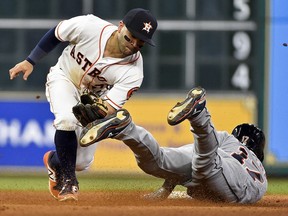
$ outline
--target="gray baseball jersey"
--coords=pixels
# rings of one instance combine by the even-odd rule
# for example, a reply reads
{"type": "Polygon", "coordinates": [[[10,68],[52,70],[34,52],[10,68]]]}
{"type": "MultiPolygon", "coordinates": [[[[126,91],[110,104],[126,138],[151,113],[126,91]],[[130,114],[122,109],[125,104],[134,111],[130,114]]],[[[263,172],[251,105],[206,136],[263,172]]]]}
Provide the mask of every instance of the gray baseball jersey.
{"type": "Polygon", "coordinates": [[[247,148],[232,135],[223,131],[216,131],[211,121],[210,115],[206,107],[202,113],[190,121],[191,125],[191,131],[194,137],[194,144],[188,144],[177,148],[165,147],[159,147],[157,142],[150,133],[143,128],[135,125],[133,122],[118,135],[115,138],[123,141],[134,153],[139,167],[145,172],[154,176],[175,181],[178,184],[187,187],[187,191],[193,198],[204,199],[210,199],[219,201],[245,203],[254,203],[261,199],[267,190],[267,180],[265,170],[262,164],[255,154],[247,148]]]}

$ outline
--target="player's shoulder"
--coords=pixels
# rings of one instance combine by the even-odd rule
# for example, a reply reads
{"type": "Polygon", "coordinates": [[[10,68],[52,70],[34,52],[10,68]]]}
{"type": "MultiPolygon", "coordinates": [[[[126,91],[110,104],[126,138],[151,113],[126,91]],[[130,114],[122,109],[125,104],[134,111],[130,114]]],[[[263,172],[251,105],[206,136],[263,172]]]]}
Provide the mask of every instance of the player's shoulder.
{"type": "Polygon", "coordinates": [[[135,73],[139,74],[143,74],[143,61],[142,54],[139,52],[135,53],[134,55],[130,56],[130,57],[127,62],[129,64],[127,64],[130,69],[128,70],[131,71],[134,75],[135,73]]]}
{"type": "Polygon", "coordinates": [[[121,59],[118,63],[119,64],[123,66],[127,69],[128,68],[138,68],[142,70],[143,68],[143,59],[142,55],[140,51],[138,51],[138,52],[126,57],[121,59]]]}
{"type": "Polygon", "coordinates": [[[125,61],[122,62],[118,65],[120,66],[118,72],[116,73],[118,78],[119,78],[119,82],[128,84],[131,83],[138,82],[142,82],[143,78],[144,78],[143,67],[142,57],[140,53],[139,54],[131,56],[128,59],[126,56],[125,61]]]}
{"type": "Polygon", "coordinates": [[[231,134],[226,131],[217,131],[217,138],[219,142],[219,145],[221,149],[228,152],[237,151],[242,144],[231,134]]]}
{"type": "Polygon", "coordinates": [[[232,134],[230,134],[226,131],[217,131],[218,140],[222,143],[227,139],[229,139],[231,135],[232,134]]]}
{"type": "Polygon", "coordinates": [[[74,22],[83,25],[87,25],[87,26],[96,24],[99,25],[103,25],[103,26],[107,25],[111,25],[111,23],[99,17],[92,14],[87,14],[85,15],[81,15],[73,17],[64,21],[74,22]]]}
{"type": "Polygon", "coordinates": [[[106,25],[112,24],[106,20],[103,19],[93,14],[86,14],[88,15],[83,15],[87,21],[93,22],[102,23],[106,25]]]}
{"type": "Polygon", "coordinates": [[[132,80],[136,80],[143,79],[144,76],[143,69],[134,65],[130,65],[132,66],[128,66],[128,67],[125,71],[125,73],[123,73],[122,79],[125,78],[123,79],[129,82],[132,80]],[[127,80],[131,79],[130,80],[130,81],[127,80]]]}

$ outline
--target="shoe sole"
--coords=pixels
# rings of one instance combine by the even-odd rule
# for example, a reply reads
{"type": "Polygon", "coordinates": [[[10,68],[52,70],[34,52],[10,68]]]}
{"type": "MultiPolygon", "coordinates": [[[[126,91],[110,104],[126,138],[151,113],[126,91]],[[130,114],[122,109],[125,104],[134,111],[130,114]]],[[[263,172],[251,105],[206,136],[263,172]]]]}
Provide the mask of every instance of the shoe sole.
{"type": "Polygon", "coordinates": [[[60,191],[53,189],[56,185],[56,173],[54,171],[49,165],[48,161],[49,159],[50,153],[52,153],[52,151],[49,151],[45,153],[43,157],[43,162],[48,171],[48,176],[49,178],[48,183],[48,187],[49,191],[53,198],[57,199],[58,201],[58,196],[60,191]],[[53,180],[54,178],[55,180],[53,180]]]}
{"type": "Polygon", "coordinates": [[[66,194],[68,195],[58,196],[58,201],[62,202],[73,201],[78,201],[78,196],[73,194],[66,194]]]}
{"type": "Polygon", "coordinates": [[[82,147],[86,147],[94,143],[103,139],[111,137],[115,135],[111,132],[114,130],[118,131],[125,128],[131,121],[130,114],[125,110],[121,110],[116,113],[116,116],[114,116],[109,119],[103,119],[97,120],[91,123],[84,129],[80,138],[80,144],[82,147]]]}
{"type": "Polygon", "coordinates": [[[205,95],[205,91],[202,89],[192,89],[188,94],[186,99],[182,102],[177,104],[169,111],[167,119],[169,125],[176,125],[180,123],[186,119],[191,113],[196,105],[203,103],[206,100],[205,95]],[[201,94],[203,95],[197,100],[192,103],[193,100],[201,94]]]}

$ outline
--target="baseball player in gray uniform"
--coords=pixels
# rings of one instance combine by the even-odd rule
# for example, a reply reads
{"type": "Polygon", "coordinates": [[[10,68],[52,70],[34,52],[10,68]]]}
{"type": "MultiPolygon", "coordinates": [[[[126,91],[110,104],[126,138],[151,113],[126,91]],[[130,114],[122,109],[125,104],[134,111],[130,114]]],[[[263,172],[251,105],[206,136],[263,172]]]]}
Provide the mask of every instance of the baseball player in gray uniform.
{"type": "Polygon", "coordinates": [[[237,126],[231,134],[224,131],[217,131],[212,123],[210,114],[206,107],[206,90],[200,87],[191,89],[185,100],[176,104],[170,111],[167,118],[170,125],[176,125],[187,119],[190,123],[192,132],[194,137],[194,144],[188,144],[177,148],[165,147],[159,147],[157,142],[150,133],[143,128],[134,124],[128,111],[124,109],[118,110],[115,114],[110,117],[95,121],[87,125],[80,137],[80,142],[82,146],[88,146],[96,140],[99,141],[108,137],[121,140],[133,151],[137,162],[140,168],[145,172],[154,176],[165,179],[163,186],[156,191],[146,196],[146,198],[159,200],[167,198],[177,184],[187,187],[187,194],[194,198],[207,200],[236,203],[254,203],[261,199],[267,190],[267,180],[264,168],[262,164],[264,157],[263,151],[265,144],[265,138],[264,134],[260,129],[253,125],[245,123],[237,126]]]}
{"type": "Polygon", "coordinates": [[[150,11],[136,7],[127,13],[117,26],[93,15],[84,15],[61,21],[60,23],[45,34],[27,58],[10,69],[10,80],[22,73],[25,81],[32,72],[35,65],[61,42],[69,42],[68,46],[64,49],[55,66],[51,67],[47,77],[46,90],[46,95],[49,102],[51,111],[55,115],[54,125],[56,129],[55,140],[56,151],[48,151],[43,158],[44,163],[48,170],[49,178],[49,190],[52,196],[60,201],[71,200],[78,200],[78,192],[79,188],[75,170],[79,171],[88,169],[94,158],[96,144],[84,149],[78,143],[78,137],[82,129],[88,123],[81,114],[86,113],[85,117],[93,113],[93,120],[107,116],[114,113],[123,106],[133,93],[141,86],[143,79],[143,62],[140,50],[146,42],[154,47],[153,35],[157,27],[157,21],[150,11]],[[79,115],[72,115],[78,112],[79,115]]]}

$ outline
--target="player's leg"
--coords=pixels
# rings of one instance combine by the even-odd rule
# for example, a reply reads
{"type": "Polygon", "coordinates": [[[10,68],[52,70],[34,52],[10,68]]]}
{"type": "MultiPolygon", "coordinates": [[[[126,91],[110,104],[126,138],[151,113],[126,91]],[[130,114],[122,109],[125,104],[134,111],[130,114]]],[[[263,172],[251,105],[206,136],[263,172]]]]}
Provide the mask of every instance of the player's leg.
{"type": "Polygon", "coordinates": [[[206,91],[202,88],[193,88],[187,95],[186,99],[182,102],[175,105],[168,114],[168,123],[172,125],[178,124],[187,118],[189,120],[194,138],[194,144],[195,148],[192,159],[192,182],[185,185],[191,189],[187,191],[194,197],[212,199],[232,202],[236,202],[237,198],[229,186],[222,172],[221,159],[217,152],[219,145],[219,139],[218,134],[211,121],[211,117],[206,107],[206,101],[205,97],[206,91]]]}
{"type": "Polygon", "coordinates": [[[62,75],[60,69],[53,67],[48,75],[46,86],[46,95],[49,102],[51,111],[55,115],[54,125],[56,129],[54,141],[55,142],[56,152],[50,162],[55,167],[61,167],[60,171],[62,176],[63,182],[62,181],[63,186],[57,197],[59,201],[63,201],[71,199],[73,200],[77,200],[78,184],[75,172],[76,157],[77,147],[77,140],[75,131],[76,127],[77,121],[72,112],[72,107],[76,104],[79,99],[79,95],[78,91],[73,84],[62,75]]]}
{"type": "Polygon", "coordinates": [[[133,152],[135,156],[138,166],[145,172],[151,175],[165,179],[173,180],[177,184],[181,184],[191,178],[191,160],[192,146],[189,145],[177,148],[173,148],[159,147],[158,143],[152,135],[152,134],[145,129],[141,127],[136,125],[133,122],[115,138],[122,140],[133,152]]]}
{"type": "Polygon", "coordinates": [[[106,138],[112,138],[122,140],[133,152],[139,167],[145,172],[154,176],[166,179],[172,179],[177,182],[183,182],[191,178],[191,155],[192,148],[191,146],[187,146],[179,148],[160,148],[157,142],[152,135],[148,131],[141,127],[137,126],[132,122],[130,114],[127,110],[122,109],[106,118],[97,120],[85,127],[80,137],[80,145],[88,146],[96,141],[99,141],[106,138]]]}
{"type": "Polygon", "coordinates": [[[91,147],[94,142],[102,140],[106,138],[112,138],[122,140],[133,152],[139,167],[148,174],[165,179],[164,184],[158,190],[153,193],[148,194],[143,198],[151,200],[162,200],[167,198],[173,190],[177,184],[183,184],[191,179],[191,158],[193,150],[193,144],[187,145],[177,148],[172,148],[160,147],[155,139],[148,131],[141,127],[135,125],[131,120],[130,113],[126,110],[118,110],[116,113],[106,118],[97,120],[85,127],[80,137],[80,145],[91,147]]]}
{"type": "MultiPolygon", "coordinates": [[[[83,171],[89,169],[90,165],[93,163],[94,159],[95,152],[97,147],[98,143],[94,143],[94,144],[87,147],[82,147],[79,143],[77,148],[76,167],[76,171],[83,171]]],[[[82,131],[82,127],[80,127],[76,129],[76,134],[78,138],[79,138],[82,131]]]]}
{"type": "Polygon", "coordinates": [[[49,151],[45,153],[43,157],[43,162],[48,171],[48,178],[49,176],[48,186],[50,194],[56,199],[58,199],[59,192],[60,192],[63,186],[63,175],[62,171],[56,151],[49,151]],[[55,156],[57,161],[55,164],[55,156]]]}
{"type": "MultiPolygon", "coordinates": [[[[203,165],[208,163],[206,155],[215,155],[219,144],[216,131],[211,121],[211,117],[206,107],[206,90],[200,87],[197,87],[190,90],[186,97],[184,101],[178,103],[169,111],[167,119],[170,125],[176,125],[187,119],[190,123],[191,127],[190,129],[194,136],[195,154],[200,156],[204,160],[203,165]]],[[[194,160],[197,157],[193,157],[194,160]]]]}

